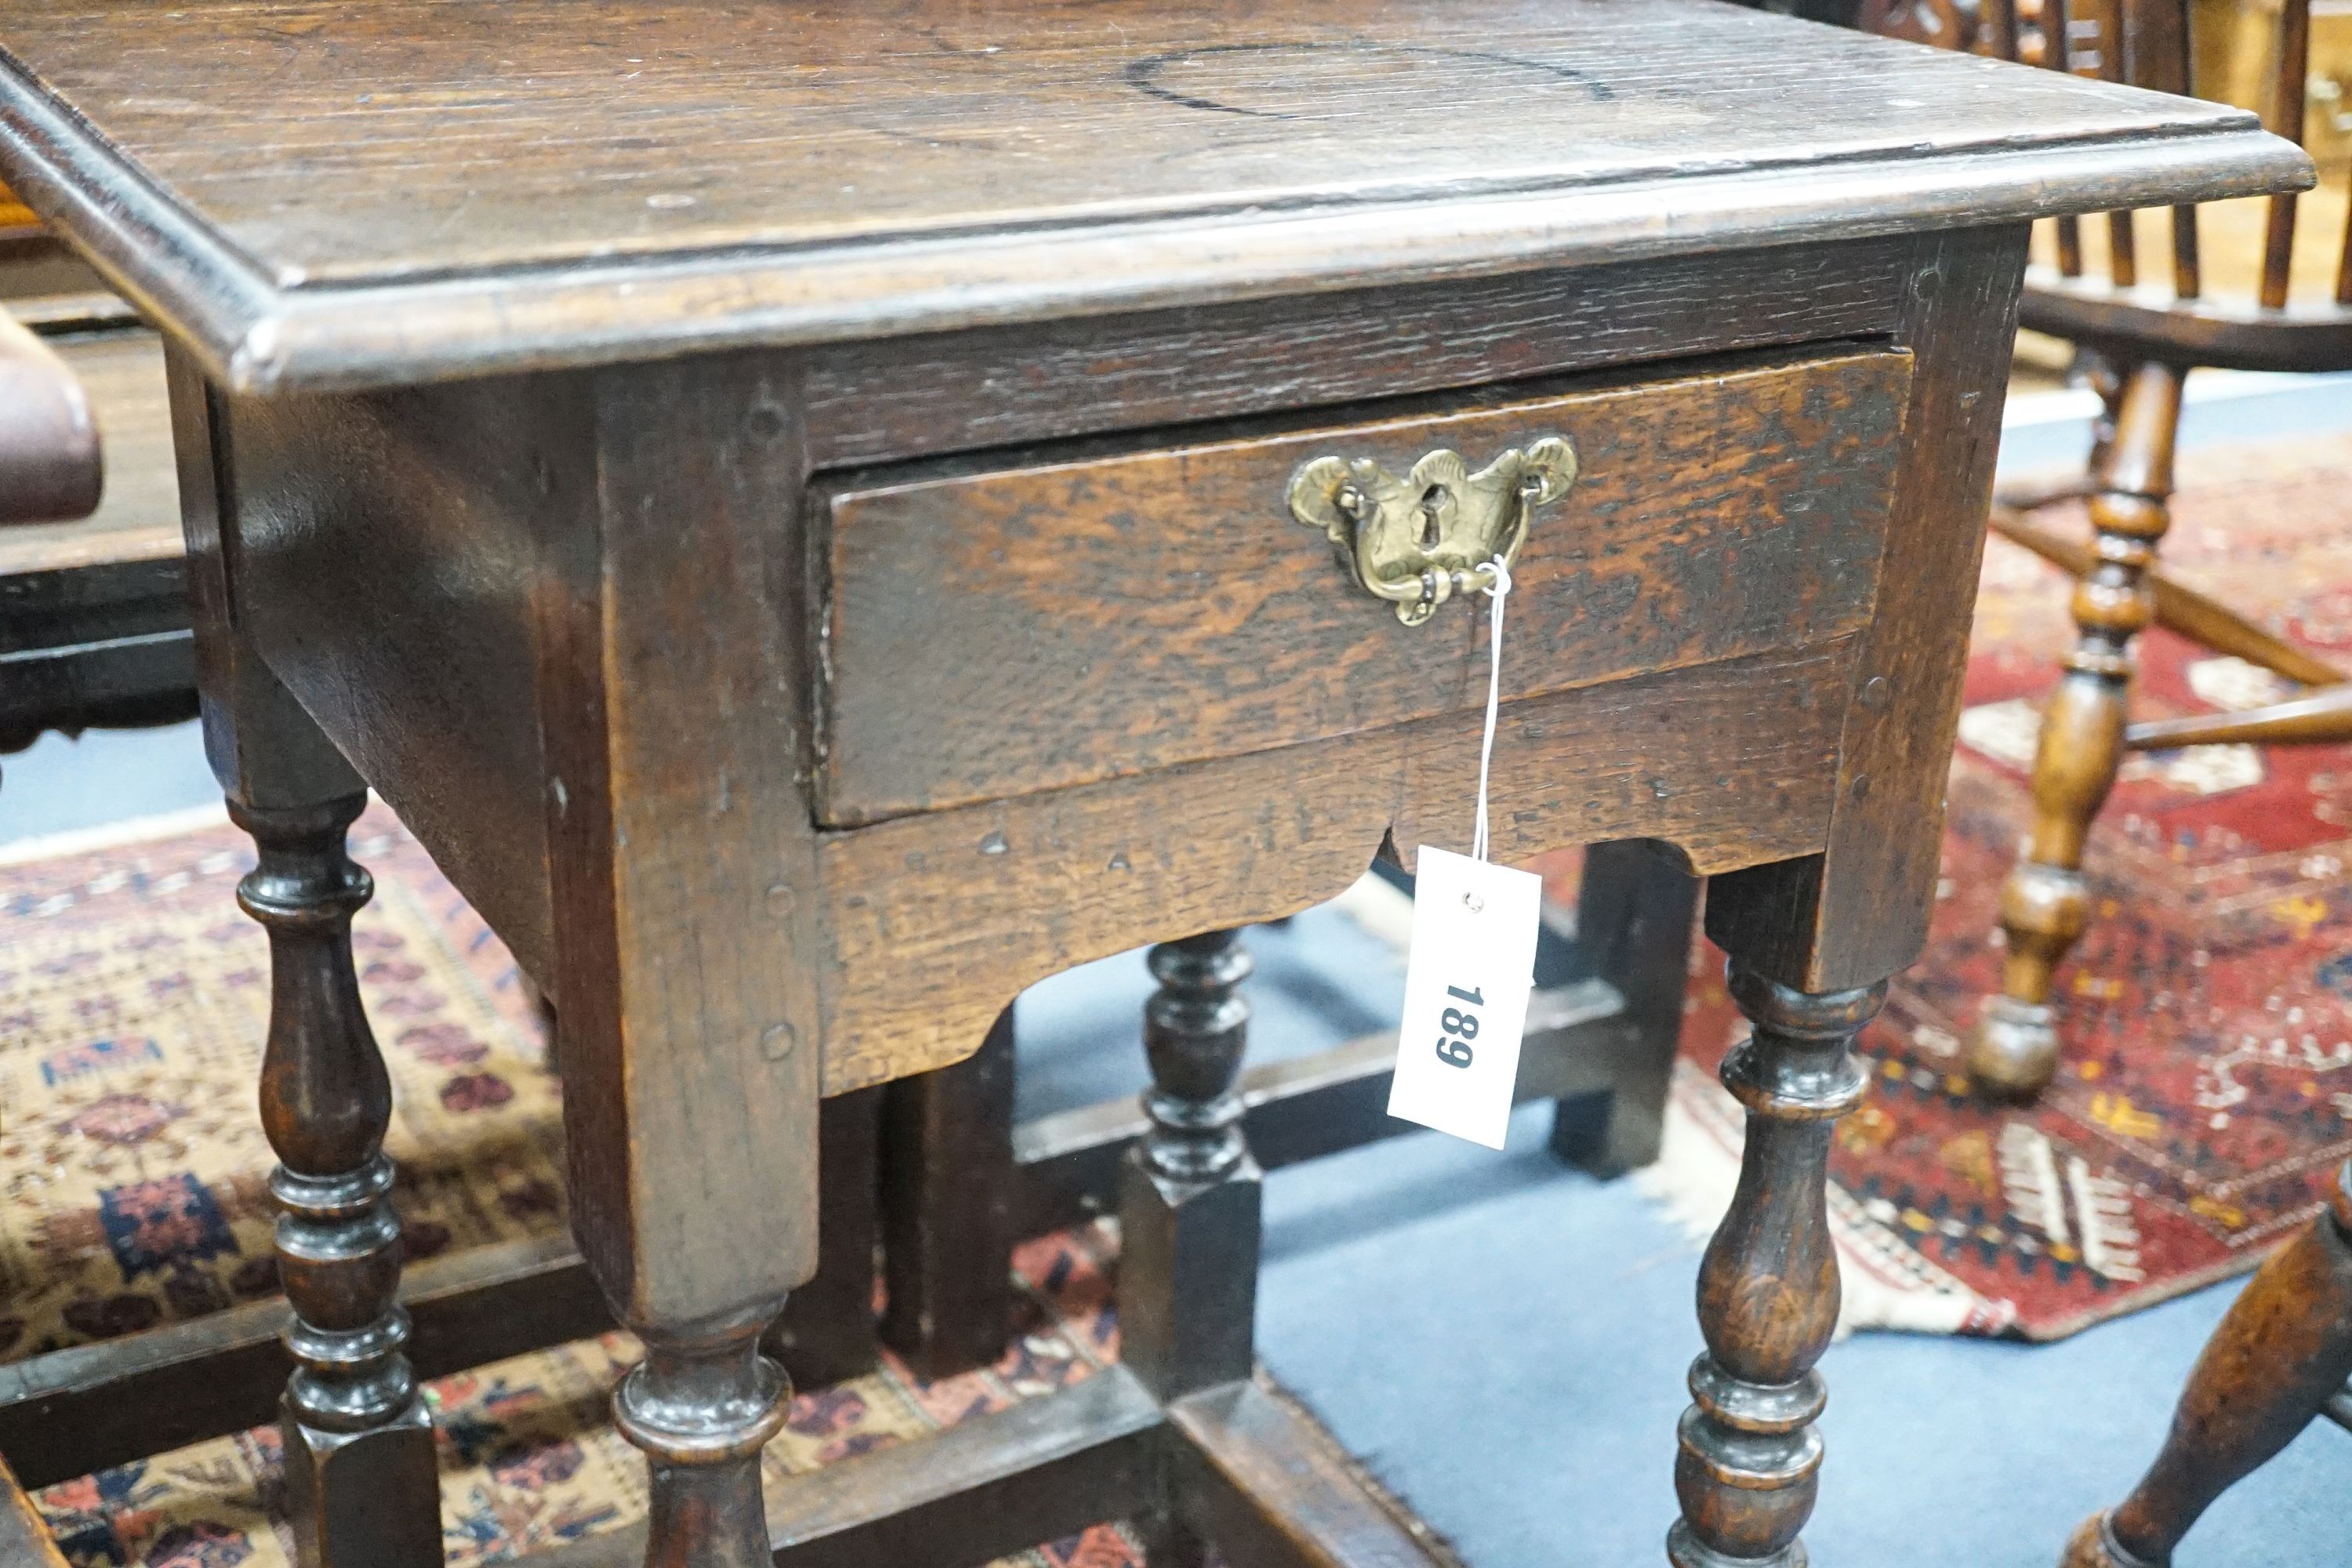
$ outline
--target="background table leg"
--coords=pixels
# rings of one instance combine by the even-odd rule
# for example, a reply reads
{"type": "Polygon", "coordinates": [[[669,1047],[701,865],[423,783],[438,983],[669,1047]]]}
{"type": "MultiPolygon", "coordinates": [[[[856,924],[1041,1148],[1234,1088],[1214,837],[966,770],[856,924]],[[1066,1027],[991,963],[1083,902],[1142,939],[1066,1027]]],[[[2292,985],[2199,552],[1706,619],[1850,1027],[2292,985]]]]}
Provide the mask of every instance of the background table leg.
{"type": "Polygon", "coordinates": [[[766,1332],[762,1348],[782,1366],[793,1386],[804,1389],[827,1385],[871,1372],[878,1363],[881,1342],[874,1306],[882,1103],[886,1089],[878,1086],[824,1100],[819,1105],[819,1264],[814,1277],[793,1291],[789,1303],[766,1332]]]}
{"type": "Polygon", "coordinates": [[[1012,1205],[1018,1179],[1013,1149],[1014,1035],[1013,1009],[1006,1008],[976,1054],[954,1065],[890,1083],[885,1089],[882,1177],[887,1299],[882,1335],[919,1375],[935,1380],[997,1361],[1006,1347],[1013,1301],[1009,1258],[1015,1240],[1012,1205]]]}
{"type": "MultiPolygon", "coordinates": [[[[1245,1047],[1249,1008],[1238,989],[1254,966],[1235,931],[1220,931],[1152,947],[1148,961],[1160,986],[1146,1006],[1145,1044],[1153,1083],[1143,1098],[1151,1130],[1129,1151],[1122,1171],[1119,1310],[1122,1363],[1163,1402],[1251,1376],[1254,1362],[1255,1304],[1260,1247],[1262,1175],[1245,1143],[1236,1084],[1245,1047]]],[[[1148,1559],[1155,1568],[1179,1568],[1205,1561],[1204,1541],[1172,1510],[1143,1524],[1148,1559]]]]}
{"type": "Polygon", "coordinates": [[[1623,1023],[1634,1037],[1617,1059],[1605,1110],[1589,1105],[1587,1096],[1559,1101],[1549,1143],[1560,1159],[1600,1175],[1614,1175],[1649,1163],[1657,1157],[1682,1019],[1700,881],[1667,847],[1651,842],[1635,840],[1593,846],[1588,852],[1578,901],[1577,941],[1597,947],[1594,975],[1612,984],[1624,999],[1623,1023]]]}
{"type": "Polygon", "coordinates": [[[1145,1041],[1153,1083],[1144,1100],[1152,1129],[1128,1154],[1121,1187],[1122,1248],[1119,1300],[1122,1362],[1164,1401],[1251,1374],[1262,1178],[1241,1131],[1242,1104],[1234,1089],[1245,1045],[1249,1008],[1237,989],[1254,966],[1235,932],[1225,930],[1153,947],[1148,959],[1160,988],[1147,1005],[1145,1041]]]}

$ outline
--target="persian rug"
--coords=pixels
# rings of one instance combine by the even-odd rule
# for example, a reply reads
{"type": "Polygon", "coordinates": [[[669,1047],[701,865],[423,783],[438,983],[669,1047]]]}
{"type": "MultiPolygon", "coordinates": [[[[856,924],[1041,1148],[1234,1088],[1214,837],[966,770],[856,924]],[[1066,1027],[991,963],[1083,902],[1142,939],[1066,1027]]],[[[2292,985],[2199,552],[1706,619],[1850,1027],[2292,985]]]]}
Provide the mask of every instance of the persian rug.
{"type": "MultiPolygon", "coordinates": [[[[2063,574],[1996,538],[1984,565],[1930,945],[1859,1042],[1874,1075],[1872,1099],[1836,1130],[1831,1200],[1848,1289],[1846,1326],[2054,1339],[2250,1268],[2317,1211],[2333,1167],[2352,1149],[2352,754],[2340,748],[2198,747],[2132,757],[2089,842],[2095,921],[2060,974],[2063,1063],[2055,1084],[2031,1108],[2002,1107],[1972,1097],[1958,1069],[1962,1042],[1999,975],[1998,890],[2031,816],[2028,782],[2041,703],[2074,637],[2063,574]]],[[[2183,457],[2166,570],[2305,646],[2352,666],[2352,437],[2210,447],[2183,457]]],[[[1700,943],[1663,1161],[1642,1177],[1696,1230],[1711,1229],[1731,1193],[1741,1121],[1712,1074],[1745,1026],[1723,992],[1721,954],[1700,943]]],[[[2147,717],[2251,708],[2293,694],[2289,682],[2158,630],[2146,637],[2135,713],[2147,717]]],[[[2053,527],[2082,536],[2087,521],[2075,506],[2042,514],[2053,527]]],[[[1552,868],[1560,896],[1571,896],[1572,866],[1552,868]]]]}
{"type": "MultiPolygon", "coordinates": [[[[266,1177],[272,1162],[253,1107],[268,994],[266,938],[234,905],[234,885],[251,862],[247,840],[215,812],[138,841],[0,855],[0,1363],[184,1321],[276,1290],[266,1177]]],[[[362,987],[394,1083],[396,1111],[386,1146],[400,1165],[398,1198],[410,1258],[549,1233],[564,1224],[559,1098],[536,1016],[507,954],[389,812],[374,805],[352,829],[352,853],[374,875],[377,895],[353,925],[362,987]]],[[[619,1332],[478,1369],[426,1385],[440,1447],[445,1542],[451,1564],[488,1563],[644,1518],[644,1464],[609,1426],[606,1394],[638,1347],[619,1332]]],[[[919,1380],[893,1357],[866,1377],[799,1394],[763,1462],[776,1476],[836,1462],[1074,1384],[1117,1358],[1110,1283],[1116,1228],[1098,1224],[1028,1241],[1013,1258],[1018,1319],[1012,1346],[995,1366],[935,1383],[919,1380]]],[[[280,1524],[278,1435],[264,1427],[45,1489],[34,1500],[71,1562],[126,1568],[285,1568],[292,1555],[280,1524]]],[[[1029,1568],[1135,1568],[1140,1554],[1122,1526],[1108,1524],[1007,1561],[1029,1568]]]]}
{"type": "MultiPolygon", "coordinates": [[[[2066,970],[2065,1068],[2041,1105],[2021,1110],[1973,1100],[1957,1072],[1958,1045],[1998,968],[1994,898],[2025,818],[2034,708],[2072,635],[2059,574],[1996,541],[1987,558],[1937,919],[1928,952],[1864,1037],[1877,1091],[1837,1132],[1832,1202],[1846,1269],[1849,1325],[2053,1338],[2246,1268],[2315,1211],[2327,1170],[2352,1146],[2352,901],[2343,897],[2352,763],[2342,751],[2204,748],[2135,760],[2092,839],[2100,919],[2066,970]]],[[[0,1361],[116,1337],[275,1292],[265,1180],[270,1161],[251,1107],[267,1003],[266,942],[232,902],[247,846],[217,815],[138,840],[0,855],[0,1361]]],[[[411,1257],[544,1234],[562,1225],[559,1102],[533,1014],[505,953],[388,812],[373,808],[352,835],[379,893],[354,926],[362,987],[394,1080],[404,1228],[411,1257]]],[[[444,1518],[453,1563],[487,1563],[643,1516],[643,1468],[605,1422],[604,1392],[636,1348],[618,1334],[469,1372],[430,1385],[444,1462],[444,1518]]],[[[2352,652],[2352,439],[2209,449],[2184,459],[2170,568],[2316,649],[2352,652]]],[[[780,1473],[847,1458],[1075,1383],[1116,1357],[1111,1234],[1097,1226],[1032,1241],[1015,1259],[1024,1321],[997,1367],[926,1385],[892,1361],[870,1377],[801,1395],[766,1462],[780,1473]]],[[[289,1560],[272,1512],[278,1483],[274,1433],[257,1429],[46,1489],[36,1500],[77,1563],[275,1568],[289,1560]]],[[[1712,1227],[1736,1173],[1739,1122],[1711,1071],[1743,1026],[1721,992],[1719,953],[1697,956],[1664,1159],[1642,1178],[1697,1229],[1712,1227]]],[[[2189,712],[2252,706],[2287,689],[2263,672],[2152,634],[2141,712],[2189,712]]],[[[1138,1559],[1129,1537],[1108,1525],[1013,1560],[1058,1568],[1124,1568],[1138,1559]]],[[[1572,899],[1574,858],[1552,867],[1557,894],[1572,899]]]]}

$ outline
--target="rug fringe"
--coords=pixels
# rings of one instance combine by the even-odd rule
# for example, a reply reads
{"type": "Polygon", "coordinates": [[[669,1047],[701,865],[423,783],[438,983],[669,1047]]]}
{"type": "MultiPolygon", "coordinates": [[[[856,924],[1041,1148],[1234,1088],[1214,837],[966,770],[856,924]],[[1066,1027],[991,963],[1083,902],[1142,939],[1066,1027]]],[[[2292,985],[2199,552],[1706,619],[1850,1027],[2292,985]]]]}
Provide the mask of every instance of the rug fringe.
{"type": "MultiPolygon", "coordinates": [[[[1958,1279],[1931,1264],[1902,1238],[1871,1219],[1846,1193],[1831,1188],[1832,1236],[1838,1248],[1843,1286],[1838,1337],[1865,1328],[1937,1334],[1997,1334],[2009,1330],[2017,1317],[2012,1303],[1979,1297],[1958,1279]]],[[[1705,1246],[1728,1207],[1738,1181],[1744,1125],[1742,1111],[1726,1090],[1686,1059],[1677,1058],[1666,1110],[1660,1158],[1632,1174],[1636,1186],[1693,1245],[1705,1246]]],[[[1369,873],[1332,904],[1367,932],[1391,945],[1402,960],[1411,934],[1412,897],[1369,873]]]]}
{"type": "MultiPolygon", "coordinates": [[[[1837,1336],[1866,1328],[1937,1334],[1999,1334],[2008,1330],[2017,1318],[2013,1303],[1981,1297],[1862,1211],[1848,1194],[1831,1188],[1831,1231],[1842,1268],[1843,1297],[1837,1336]]],[[[1660,1158],[1633,1173],[1635,1184],[1694,1244],[1705,1245],[1728,1208],[1737,1184],[1744,1137],[1744,1112],[1726,1090],[1686,1059],[1677,1059],[1667,1105],[1660,1158]]]]}

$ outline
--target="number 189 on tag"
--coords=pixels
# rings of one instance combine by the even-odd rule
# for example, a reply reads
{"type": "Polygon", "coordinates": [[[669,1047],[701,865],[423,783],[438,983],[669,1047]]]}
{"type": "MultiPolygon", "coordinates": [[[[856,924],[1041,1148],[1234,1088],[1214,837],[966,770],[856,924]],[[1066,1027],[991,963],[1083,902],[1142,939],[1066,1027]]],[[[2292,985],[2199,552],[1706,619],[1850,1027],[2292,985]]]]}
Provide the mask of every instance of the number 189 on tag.
{"type": "Polygon", "coordinates": [[[1397,1064],[1388,1113],[1496,1149],[1504,1147],[1533,974],[1542,888],[1538,876],[1424,846],[1418,854],[1413,917],[1397,1064]]]}

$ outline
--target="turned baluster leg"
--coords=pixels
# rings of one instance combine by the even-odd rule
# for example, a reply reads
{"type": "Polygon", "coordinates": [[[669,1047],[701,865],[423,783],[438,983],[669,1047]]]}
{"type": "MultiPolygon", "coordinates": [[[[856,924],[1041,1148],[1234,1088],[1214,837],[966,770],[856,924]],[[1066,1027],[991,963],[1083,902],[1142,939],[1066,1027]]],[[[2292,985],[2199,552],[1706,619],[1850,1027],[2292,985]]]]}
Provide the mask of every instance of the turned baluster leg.
{"type": "Polygon", "coordinates": [[[1838,1268],[1828,1226],[1825,1184],[1833,1121],[1861,1103],[1867,1079],[1849,1044],[1884,1000],[1885,985],[1810,995],[1762,978],[1733,963],[1728,988],[1754,1031],[1723,1063],[1721,1079],[1748,1110],[1745,1150],[1735,1197],[1701,1261],[1697,1310],[1707,1350],[1693,1365],[1688,1382],[1696,1402],[1681,1420],[1675,1479],[1683,1514],[1668,1536],[1669,1557],[1677,1568],[1801,1567],[1808,1559],[1798,1536],[1813,1506],[1822,1445],[1812,1426],[1827,1398],[1814,1364],[1832,1338],[1840,1301],[1838,1268]]]}
{"type": "Polygon", "coordinates": [[[295,1319],[284,1336],[296,1365],[284,1399],[282,1431],[289,1511],[302,1563],[328,1567],[436,1564],[442,1560],[436,1462],[430,1420],[404,1353],[409,1321],[395,1302],[401,1237],[390,1197],[394,1168],[381,1150],[393,1107],[388,1076],[361,1005],[350,942],[351,918],[372,896],[370,878],[345,857],[345,830],[366,803],[355,794],[307,807],[265,807],[232,802],[232,815],[258,845],[258,867],[239,884],[239,904],[269,932],[273,994],[260,1098],[263,1128],[280,1162],[269,1184],[281,1209],[276,1236],[280,1275],[295,1319]]]}
{"type": "Polygon", "coordinates": [[[1825,1400],[1814,1366],[1834,1328],[1840,1292],[1824,1192],[1834,1121],[1862,1100],[1866,1075],[1851,1042],[1882,1002],[1886,979],[1916,958],[1935,900],[1951,741],[1959,714],[1968,626],[2012,338],[1994,302],[2013,298],[2027,237],[2018,228],[1939,236],[1933,262],[1914,275],[1903,339],[1917,356],[1910,417],[1889,516],[1885,571],[1872,624],[1858,650],[1842,736],[1839,782],[1822,852],[1712,877],[1705,898],[1707,933],[1731,955],[1730,993],[1755,1029],[1724,1061],[1722,1080],[1747,1109],[1747,1138],[1736,1194],[1703,1260],[1697,1300],[1706,1350],[1690,1374],[1696,1403],[1682,1423],[1676,1479],[1683,1508],[1669,1549],[1680,1568],[1794,1568],[1807,1560],[1798,1538],[1814,1503],[1822,1449],[1812,1425],[1825,1400]]]}
{"type": "MultiPolygon", "coordinates": [[[[1238,989],[1254,967],[1235,931],[1221,931],[1153,947],[1148,961],[1160,986],[1146,1007],[1145,1044],[1153,1084],[1142,1099],[1150,1129],[1125,1157],[1119,1208],[1122,1237],[1118,1299],[1122,1363],[1164,1401],[1250,1376],[1254,1361],[1254,1318],[1260,1239],[1262,1175],[1245,1143],[1236,1084],[1245,1047],[1249,1006],[1238,989]]],[[[1200,1563],[1205,1544],[1171,1513],[1143,1523],[1149,1562],[1156,1568],[1200,1563]]]]}
{"type": "Polygon", "coordinates": [[[646,1456],[649,1470],[648,1563],[657,1568],[771,1568],[759,1463],[759,1451],[782,1428],[789,1389],[779,1365],[760,1352],[761,1336],[785,1304],[781,1294],[704,1322],[639,1322],[637,1331],[646,1342],[646,1357],[625,1375],[612,1399],[616,1428],[646,1456]]]}
{"type": "Polygon", "coordinates": [[[1979,1087],[2000,1094],[2031,1097],[2049,1082],[2058,1060],[2053,974],[2086,927],[2090,900],[2080,870],[2089,827],[2113,786],[2120,764],[2134,661],[2131,644],[2155,615],[2150,574],[2166,528],[2183,374],[2177,367],[2147,362],[2124,374],[2114,437],[2103,452],[2089,510],[2096,532],[2094,571],[2076,584],[2072,607],[2081,636],[2043,714],[2032,777],[2033,823],[2028,845],[2001,889],[2000,920],[2007,943],[2001,994],[1990,1000],[1968,1056],[1970,1073],[1979,1087]]]}
{"type": "Polygon", "coordinates": [[[361,1005],[350,942],[351,917],[371,897],[372,882],[345,855],[345,831],[365,805],[365,784],[258,655],[236,614],[224,534],[233,531],[240,500],[215,458],[229,441],[216,398],[195,368],[174,349],[166,358],[205,752],[236,821],[256,840],[259,864],[239,887],[240,905],[268,931],[273,989],[259,1102],[266,1134],[280,1163],[272,1176],[279,1274],[295,1319],[284,1335],[295,1366],[281,1408],[288,1510],[301,1568],[419,1568],[442,1562],[436,1458],[429,1419],[403,1351],[409,1325],[395,1299],[400,1262],[399,1226],[389,1198],[394,1171],[380,1148],[392,1110],[389,1079],[361,1005]]]}
{"type": "Polygon", "coordinates": [[[2203,1351],[2181,1395],[2164,1448],[2134,1491],[2118,1508],[2085,1521],[2068,1546],[2063,1568],[2165,1568],[2180,1541],[2215,1499],[2283,1449],[2308,1425],[2352,1373],[2352,1163],[2338,1170],[2332,1206],[2263,1265],[2232,1306],[2203,1351]]]}

